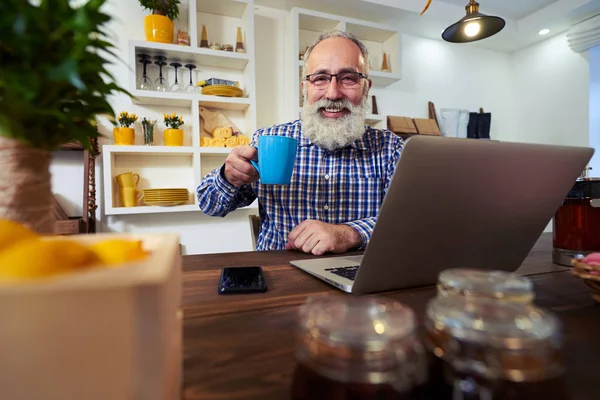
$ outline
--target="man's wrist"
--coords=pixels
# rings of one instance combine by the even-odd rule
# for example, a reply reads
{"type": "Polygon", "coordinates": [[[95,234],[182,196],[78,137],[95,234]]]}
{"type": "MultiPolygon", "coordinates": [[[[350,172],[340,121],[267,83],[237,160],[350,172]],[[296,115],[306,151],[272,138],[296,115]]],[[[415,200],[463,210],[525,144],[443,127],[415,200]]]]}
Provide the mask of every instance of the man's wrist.
{"type": "Polygon", "coordinates": [[[344,232],[345,240],[348,245],[348,249],[358,248],[362,245],[363,241],[362,237],[358,231],[352,227],[348,225],[342,225],[344,232]]]}

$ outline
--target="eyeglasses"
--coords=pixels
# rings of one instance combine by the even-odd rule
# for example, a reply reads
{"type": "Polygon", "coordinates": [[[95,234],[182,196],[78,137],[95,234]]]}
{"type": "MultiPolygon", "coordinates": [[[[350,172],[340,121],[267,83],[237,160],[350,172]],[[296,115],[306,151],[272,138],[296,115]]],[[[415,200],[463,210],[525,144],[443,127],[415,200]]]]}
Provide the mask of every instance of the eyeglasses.
{"type": "Polygon", "coordinates": [[[357,72],[347,71],[336,74],[319,73],[311,74],[306,76],[306,80],[310,82],[313,86],[320,89],[324,89],[328,87],[333,77],[336,77],[337,82],[344,88],[349,89],[353,89],[358,87],[362,79],[368,79],[363,73],[357,72]]]}

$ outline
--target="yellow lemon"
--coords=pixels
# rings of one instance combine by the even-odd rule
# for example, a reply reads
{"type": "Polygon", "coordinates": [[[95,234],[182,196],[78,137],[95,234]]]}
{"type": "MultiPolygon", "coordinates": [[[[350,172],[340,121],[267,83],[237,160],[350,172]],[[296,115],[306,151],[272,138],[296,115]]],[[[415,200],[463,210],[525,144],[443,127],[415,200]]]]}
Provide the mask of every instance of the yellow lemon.
{"type": "Polygon", "coordinates": [[[75,241],[62,239],[54,240],[34,239],[25,240],[12,246],[0,254],[0,282],[7,282],[48,277],[79,270],[92,266],[101,264],[100,258],[91,250],[75,241]]]}
{"type": "Polygon", "coordinates": [[[0,252],[12,245],[17,243],[23,240],[38,237],[38,235],[27,227],[23,225],[13,221],[5,220],[0,219],[0,252]]]}
{"type": "Polygon", "coordinates": [[[109,239],[89,245],[89,248],[97,254],[104,264],[109,265],[116,265],[138,260],[145,258],[147,255],[142,246],[142,242],[139,240],[109,239]]]}

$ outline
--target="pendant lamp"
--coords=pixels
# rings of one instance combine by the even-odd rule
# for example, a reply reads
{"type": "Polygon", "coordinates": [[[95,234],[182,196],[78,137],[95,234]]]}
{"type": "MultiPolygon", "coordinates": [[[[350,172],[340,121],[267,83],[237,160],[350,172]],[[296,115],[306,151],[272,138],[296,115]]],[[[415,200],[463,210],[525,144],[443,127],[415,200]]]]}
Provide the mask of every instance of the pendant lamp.
{"type": "Polygon", "coordinates": [[[455,23],[445,29],[442,34],[442,37],[445,41],[457,43],[463,43],[476,41],[484,39],[494,35],[502,30],[505,25],[505,20],[496,16],[490,16],[479,13],[479,4],[474,0],[470,0],[469,4],[465,7],[467,15],[455,23]]]}

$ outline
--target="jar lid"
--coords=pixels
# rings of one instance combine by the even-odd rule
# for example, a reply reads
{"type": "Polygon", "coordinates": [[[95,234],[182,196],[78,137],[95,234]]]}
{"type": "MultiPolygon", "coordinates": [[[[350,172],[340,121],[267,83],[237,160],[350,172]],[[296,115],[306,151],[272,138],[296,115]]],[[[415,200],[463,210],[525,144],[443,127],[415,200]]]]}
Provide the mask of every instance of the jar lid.
{"type": "Polygon", "coordinates": [[[413,334],[416,326],[414,313],[410,308],[396,301],[381,298],[371,297],[327,296],[323,297],[310,298],[300,311],[300,329],[319,341],[334,347],[346,347],[368,351],[381,351],[391,341],[398,340],[413,334]]]}
{"type": "Polygon", "coordinates": [[[438,297],[430,301],[427,308],[428,326],[446,333],[459,340],[486,345],[501,349],[523,349],[547,346],[558,347],[560,343],[560,324],[558,320],[552,313],[530,305],[523,305],[507,303],[483,299],[475,299],[464,297],[455,296],[451,297],[438,297]]]}
{"type": "Polygon", "coordinates": [[[509,302],[520,303],[530,303],[534,297],[533,287],[532,283],[528,278],[509,273],[503,271],[491,270],[481,270],[461,268],[443,270],[438,277],[438,293],[442,296],[459,295],[471,297],[479,297],[502,300],[509,302]]]}

